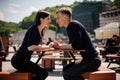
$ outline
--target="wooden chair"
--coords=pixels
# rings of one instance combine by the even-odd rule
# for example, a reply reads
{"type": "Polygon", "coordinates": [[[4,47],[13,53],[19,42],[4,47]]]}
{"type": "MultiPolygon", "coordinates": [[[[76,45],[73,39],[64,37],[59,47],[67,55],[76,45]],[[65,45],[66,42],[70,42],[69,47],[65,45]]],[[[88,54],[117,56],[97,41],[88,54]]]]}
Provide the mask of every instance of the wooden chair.
{"type": "Polygon", "coordinates": [[[31,80],[31,79],[33,75],[29,72],[20,72],[14,69],[9,70],[0,72],[0,80],[31,80]]]}

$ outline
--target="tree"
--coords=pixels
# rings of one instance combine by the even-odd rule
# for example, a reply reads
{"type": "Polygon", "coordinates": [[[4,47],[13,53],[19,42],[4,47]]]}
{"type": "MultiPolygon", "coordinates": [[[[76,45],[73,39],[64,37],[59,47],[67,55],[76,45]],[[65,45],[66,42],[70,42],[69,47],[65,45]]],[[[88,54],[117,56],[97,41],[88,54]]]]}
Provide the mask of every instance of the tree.
{"type": "Polygon", "coordinates": [[[120,8],[120,0],[114,0],[114,5],[118,8],[120,8]]]}
{"type": "Polygon", "coordinates": [[[49,29],[53,30],[57,32],[58,31],[58,27],[56,25],[52,24],[51,23],[49,29]]]}

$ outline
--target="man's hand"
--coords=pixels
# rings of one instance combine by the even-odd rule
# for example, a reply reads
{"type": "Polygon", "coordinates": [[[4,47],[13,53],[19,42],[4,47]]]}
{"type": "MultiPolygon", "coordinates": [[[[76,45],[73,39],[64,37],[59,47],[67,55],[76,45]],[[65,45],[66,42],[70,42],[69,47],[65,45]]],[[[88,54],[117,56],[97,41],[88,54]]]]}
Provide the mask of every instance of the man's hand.
{"type": "Polygon", "coordinates": [[[51,42],[49,45],[50,48],[60,49],[60,45],[56,40],[55,42],[51,42]]]}
{"type": "Polygon", "coordinates": [[[53,47],[56,49],[60,49],[60,44],[56,41],[55,40],[53,47]]]}

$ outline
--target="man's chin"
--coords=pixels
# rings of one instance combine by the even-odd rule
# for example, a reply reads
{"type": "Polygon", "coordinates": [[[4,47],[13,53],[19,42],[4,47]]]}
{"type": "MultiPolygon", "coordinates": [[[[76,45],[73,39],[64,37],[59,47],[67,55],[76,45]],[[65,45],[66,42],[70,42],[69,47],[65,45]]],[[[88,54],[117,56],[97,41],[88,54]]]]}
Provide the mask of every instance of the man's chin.
{"type": "Polygon", "coordinates": [[[59,27],[62,27],[62,25],[58,24],[59,27]]]}
{"type": "Polygon", "coordinates": [[[62,25],[59,25],[59,27],[62,27],[62,25]]]}

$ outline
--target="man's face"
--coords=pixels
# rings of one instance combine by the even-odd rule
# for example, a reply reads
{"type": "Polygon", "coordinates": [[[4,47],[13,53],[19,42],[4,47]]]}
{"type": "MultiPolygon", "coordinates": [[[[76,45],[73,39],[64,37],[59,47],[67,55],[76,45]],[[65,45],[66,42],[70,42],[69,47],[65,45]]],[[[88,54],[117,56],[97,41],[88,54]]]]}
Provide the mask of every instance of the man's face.
{"type": "Polygon", "coordinates": [[[63,26],[64,26],[64,21],[65,17],[63,13],[62,15],[61,12],[58,12],[56,15],[56,22],[60,27],[63,26]]]}
{"type": "Polygon", "coordinates": [[[117,37],[113,37],[112,39],[116,41],[117,41],[117,37]]]}

